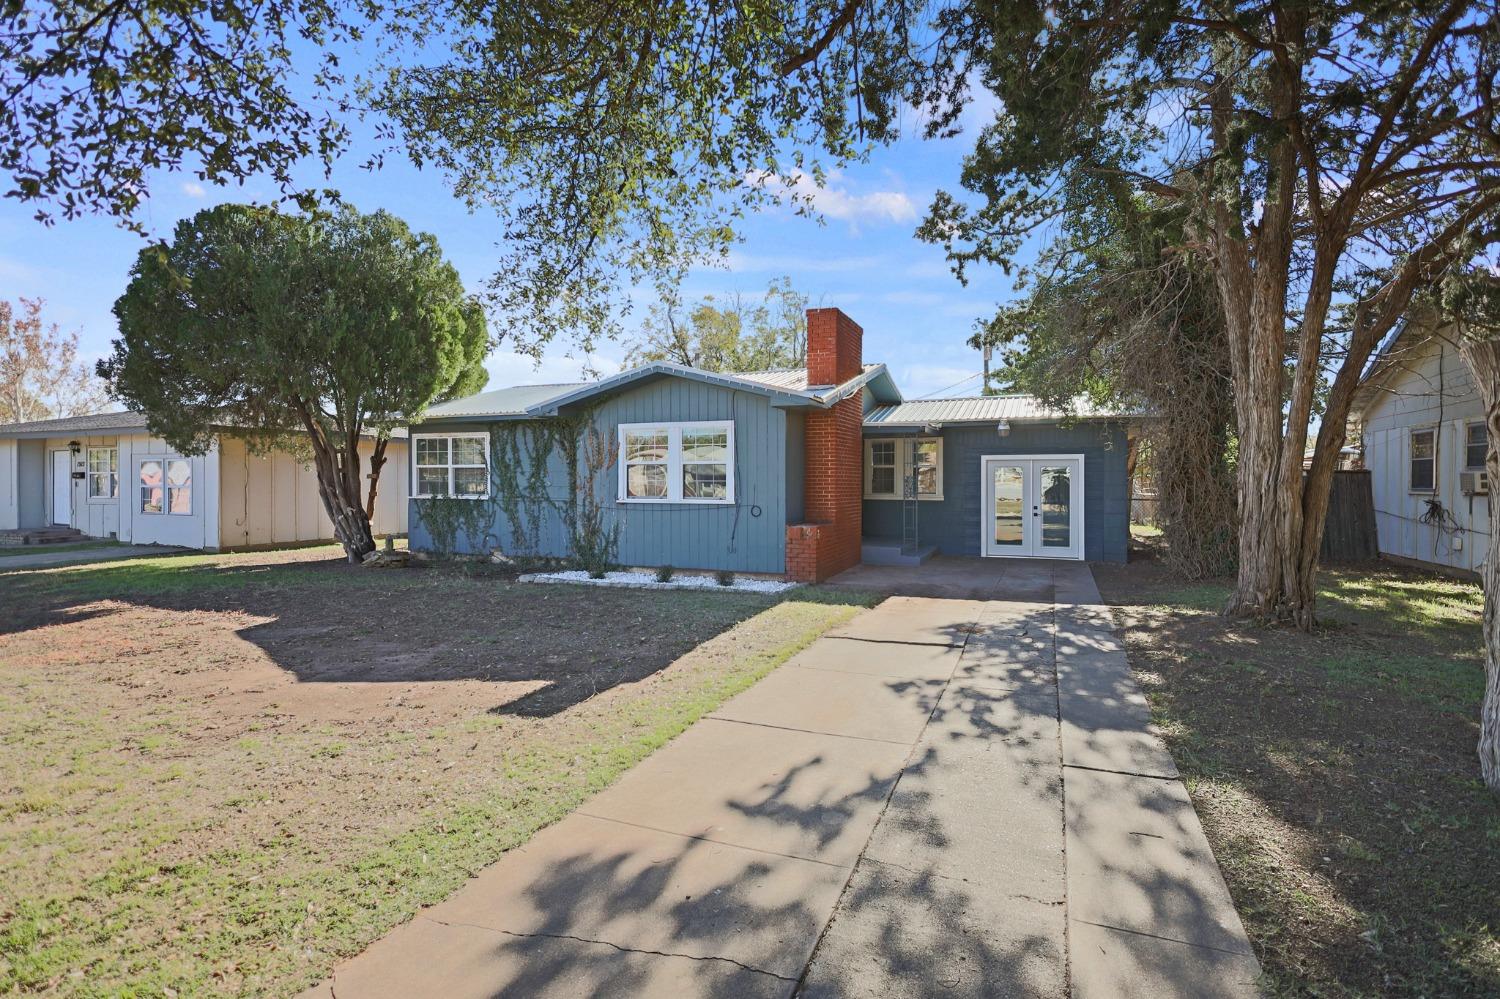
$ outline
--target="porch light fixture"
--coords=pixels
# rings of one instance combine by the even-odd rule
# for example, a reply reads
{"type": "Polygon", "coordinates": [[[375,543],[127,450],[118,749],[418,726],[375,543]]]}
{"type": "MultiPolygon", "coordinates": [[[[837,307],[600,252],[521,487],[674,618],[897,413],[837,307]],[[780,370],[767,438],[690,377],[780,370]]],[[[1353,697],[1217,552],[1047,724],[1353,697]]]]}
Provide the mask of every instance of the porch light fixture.
{"type": "Polygon", "coordinates": [[[996,428],[998,436],[1002,437],[1007,437],[1011,430],[1009,422],[1005,420],[1001,420],[998,424],[996,428]]]}
{"type": "Polygon", "coordinates": [[[74,457],[79,456],[81,449],[81,444],[76,440],[70,440],[67,445],[69,450],[74,457]]]}

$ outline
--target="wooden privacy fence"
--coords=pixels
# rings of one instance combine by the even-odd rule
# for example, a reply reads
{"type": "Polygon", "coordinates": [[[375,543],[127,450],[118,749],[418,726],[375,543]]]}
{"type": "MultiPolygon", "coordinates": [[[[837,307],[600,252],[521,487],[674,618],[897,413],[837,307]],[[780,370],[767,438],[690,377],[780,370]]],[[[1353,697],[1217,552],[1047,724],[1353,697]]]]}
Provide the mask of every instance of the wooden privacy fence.
{"type": "Polygon", "coordinates": [[[1363,561],[1377,558],[1379,554],[1371,476],[1368,470],[1335,471],[1329,498],[1328,510],[1318,560],[1324,564],[1363,561]]]}

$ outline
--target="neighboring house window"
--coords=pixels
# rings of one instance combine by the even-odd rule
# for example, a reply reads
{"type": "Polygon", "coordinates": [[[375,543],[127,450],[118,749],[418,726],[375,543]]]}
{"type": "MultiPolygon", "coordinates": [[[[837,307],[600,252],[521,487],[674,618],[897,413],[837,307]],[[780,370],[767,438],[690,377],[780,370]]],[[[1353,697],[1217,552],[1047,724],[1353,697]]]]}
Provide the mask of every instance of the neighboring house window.
{"type": "Polygon", "coordinates": [[[898,468],[895,440],[877,440],[869,442],[867,462],[869,478],[867,491],[870,495],[893,496],[897,494],[897,484],[898,468]]]}
{"type": "Polygon", "coordinates": [[[622,502],[731,503],[734,496],[734,442],[732,421],[707,423],[622,424],[619,428],[620,465],[618,498],[622,502]]]}
{"type": "Polygon", "coordinates": [[[907,479],[914,476],[916,494],[919,499],[941,500],[943,495],[943,443],[941,438],[922,438],[913,442],[909,439],[871,439],[866,441],[866,466],[865,497],[897,499],[903,498],[907,479]]]}
{"type": "Polygon", "coordinates": [[[192,511],[192,479],[190,460],[178,458],[163,458],[140,461],[139,468],[140,513],[152,514],[190,515],[192,511]]]}
{"type": "Polygon", "coordinates": [[[1411,430],[1409,441],[1410,450],[1409,473],[1409,489],[1413,492],[1429,492],[1435,489],[1435,464],[1436,448],[1435,441],[1436,433],[1435,429],[1411,430]]]}
{"type": "Polygon", "coordinates": [[[485,499],[489,496],[490,475],[488,464],[488,433],[433,435],[414,435],[414,473],[413,496],[417,498],[450,497],[468,499],[485,499]]]}
{"type": "Polygon", "coordinates": [[[1488,446],[1487,426],[1483,421],[1467,423],[1465,445],[1466,455],[1465,466],[1466,470],[1483,470],[1486,466],[1488,446]]]}
{"type": "Polygon", "coordinates": [[[102,499],[106,500],[119,498],[118,449],[113,447],[90,447],[87,452],[87,495],[90,500],[102,499]]]}

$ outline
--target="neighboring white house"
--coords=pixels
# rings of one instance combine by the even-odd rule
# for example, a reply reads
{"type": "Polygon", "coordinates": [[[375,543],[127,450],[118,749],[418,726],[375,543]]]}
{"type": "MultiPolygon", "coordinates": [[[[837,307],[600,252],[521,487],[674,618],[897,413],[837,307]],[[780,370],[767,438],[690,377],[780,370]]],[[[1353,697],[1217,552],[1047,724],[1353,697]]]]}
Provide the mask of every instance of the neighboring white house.
{"type": "MultiPolygon", "coordinates": [[[[70,527],[94,538],[113,538],[136,544],[166,544],[206,550],[232,549],[334,539],[332,526],[322,506],[313,469],[283,450],[260,456],[250,453],[243,438],[223,429],[216,433],[214,445],[202,456],[181,456],[147,432],[144,417],[132,411],[0,426],[0,531],[70,527]]],[[[376,534],[404,534],[407,514],[406,439],[392,439],[379,483],[373,528],[376,534]]],[[[367,460],[373,445],[372,441],[361,446],[367,460]]]]}
{"type": "Polygon", "coordinates": [[[1356,393],[1352,418],[1361,430],[1364,464],[1371,474],[1379,549],[1382,554],[1465,571],[1479,571],[1488,550],[1488,485],[1484,471],[1487,437],[1482,403],[1461,357],[1451,328],[1434,328],[1411,321],[1399,329],[1377,355],[1356,393]]]}

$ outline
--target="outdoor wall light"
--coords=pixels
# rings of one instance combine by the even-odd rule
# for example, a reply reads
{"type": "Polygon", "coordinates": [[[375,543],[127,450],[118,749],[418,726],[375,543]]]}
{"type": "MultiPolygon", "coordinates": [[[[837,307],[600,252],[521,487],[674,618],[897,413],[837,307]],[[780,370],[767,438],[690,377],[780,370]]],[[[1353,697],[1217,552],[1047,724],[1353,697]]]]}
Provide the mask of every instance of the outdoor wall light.
{"type": "Polygon", "coordinates": [[[81,451],[81,444],[76,440],[72,440],[68,442],[68,448],[72,455],[76,457],[81,451]]]}
{"type": "Polygon", "coordinates": [[[998,424],[996,428],[998,435],[1003,438],[1009,435],[1011,428],[1009,422],[1005,420],[1001,420],[998,424]]]}

